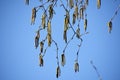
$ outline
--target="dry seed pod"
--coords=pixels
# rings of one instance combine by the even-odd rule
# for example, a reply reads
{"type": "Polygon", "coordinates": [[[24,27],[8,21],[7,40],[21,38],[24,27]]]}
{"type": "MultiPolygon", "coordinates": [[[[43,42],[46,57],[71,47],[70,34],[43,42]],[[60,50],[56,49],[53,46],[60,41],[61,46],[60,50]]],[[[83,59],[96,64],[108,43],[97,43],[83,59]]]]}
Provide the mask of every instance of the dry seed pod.
{"type": "Polygon", "coordinates": [[[37,34],[35,38],[35,48],[37,48],[39,44],[39,40],[40,36],[39,31],[37,31],[37,34]]]}
{"type": "Polygon", "coordinates": [[[84,29],[86,32],[87,28],[87,19],[85,19],[84,22],[84,29]]]}
{"type": "Polygon", "coordinates": [[[48,9],[49,13],[49,19],[52,19],[53,15],[53,10],[54,12],[53,7],[52,3],[49,7],[49,11],[48,9]]]}
{"type": "Polygon", "coordinates": [[[109,21],[108,24],[108,32],[111,33],[112,27],[112,21],[109,21]]]}
{"type": "Polygon", "coordinates": [[[97,8],[100,9],[101,5],[101,0],[97,0],[97,8]]]}
{"type": "Polygon", "coordinates": [[[52,45],[51,44],[51,34],[48,33],[47,36],[48,42],[48,46],[52,45]]]}
{"type": "Polygon", "coordinates": [[[80,28],[78,26],[78,29],[76,31],[76,37],[79,38],[80,38],[80,28]]]}
{"type": "Polygon", "coordinates": [[[39,39],[36,35],[35,40],[35,48],[37,48],[39,44],[39,39]]]}
{"type": "Polygon", "coordinates": [[[39,58],[39,64],[41,68],[44,64],[43,57],[40,53],[39,58]]]}
{"type": "Polygon", "coordinates": [[[59,65],[56,70],[56,78],[58,78],[60,76],[61,72],[59,65]]]}
{"type": "Polygon", "coordinates": [[[79,72],[79,66],[78,62],[75,62],[74,68],[75,72],[79,72]]]}
{"type": "Polygon", "coordinates": [[[29,5],[29,0],[25,0],[25,4],[29,5]]]}
{"type": "Polygon", "coordinates": [[[34,7],[32,10],[32,16],[31,21],[31,25],[35,23],[36,13],[36,9],[34,7]]]}
{"type": "Polygon", "coordinates": [[[43,52],[43,48],[44,44],[41,40],[40,44],[40,48],[41,54],[43,52]]]}
{"type": "Polygon", "coordinates": [[[45,29],[46,23],[46,15],[45,12],[42,16],[42,25],[43,29],[45,29]]]}
{"type": "Polygon", "coordinates": [[[69,7],[72,9],[74,7],[74,3],[73,0],[69,0],[69,7]]]}
{"type": "Polygon", "coordinates": [[[51,33],[51,22],[52,21],[48,20],[47,25],[47,31],[50,35],[51,33]]]}
{"type": "Polygon", "coordinates": [[[64,31],[63,36],[63,38],[67,44],[67,31],[64,31]]]}
{"type": "Polygon", "coordinates": [[[73,19],[72,24],[74,25],[76,21],[76,16],[74,12],[73,15],[73,19]]]}
{"type": "Polygon", "coordinates": [[[68,31],[67,30],[69,26],[69,21],[70,17],[69,12],[66,12],[66,15],[64,21],[64,31],[68,31]]]}
{"type": "Polygon", "coordinates": [[[82,6],[80,9],[80,19],[84,19],[84,8],[82,6]]]}
{"type": "Polygon", "coordinates": [[[64,66],[66,62],[64,52],[61,56],[61,65],[64,66]]]}
{"type": "Polygon", "coordinates": [[[65,17],[64,22],[64,31],[67,31],[68,29],[68,19],[69,18],[65,17]]]}
{"type": "Polygon", "coordinates": [[[78,20],[78,6],[76,4],[75,9],[75,15],[78,20]]]}

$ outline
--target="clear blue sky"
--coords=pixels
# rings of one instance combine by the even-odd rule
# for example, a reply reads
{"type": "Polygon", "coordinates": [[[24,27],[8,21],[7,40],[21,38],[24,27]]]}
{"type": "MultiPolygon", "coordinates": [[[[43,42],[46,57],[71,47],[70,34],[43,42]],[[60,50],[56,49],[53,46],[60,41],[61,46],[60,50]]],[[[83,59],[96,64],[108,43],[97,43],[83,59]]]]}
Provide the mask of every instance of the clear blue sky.
{"type": "MultiPolygon", "coordinates": [[[[55,48],[53,44],[51,48],[49,48],[44,58],[45,63],[44,67],[40,68],[39,65],[38,57],[39,53],[39,49],[36,50],[34,46],[34,42],[35,32],[38,28],[38,27],[40,20],[40,16],[38,17],[35,25],[33,26],[30,25],[31,13],[31,9],[35,6],[39,5],[39,1],[37,0],[30,0],[30,6],[26,6],[24,3],[24,0],[1,0],[0,5],[0,80],[57,80],[55,75],[57,66],[56,61],[55,48]]],[[[113,21],[113,29],[111,34],[108,33],[108,30],[107,23],[113,15],[116,9],[120,3],[120,0],[116,0],[116,2],[113,1],[115,0],[102,0],[101,10],[97,10],[96,5],[96,0],[90,0],[89,5],[87,10],[88,16],[88,27],[87,31],[91,33],[83,37],[83,42],[82,46],[80,50],[79,59],[80,69],[79,73],[74,73],[73,64],[74,66],[74,61],[76,57],[76,45],[72,44],[77,44],[76,39],[72,41],[66,51],[66,55],[67,61],[65,66],[63,68],[61,65],[61,76],[57,79],[60,80],[98,80],[97,74],[90,63],[90,60],[94,60],[93,61],[101,75],[103,79],[104,80],[120,80],[120,35],[119,37],[120,31],[120,12],[119,10],[118,14],[113,21]]],[[[66,13],[61,9],[63,8],[56,8],[56,14],[54,17],[52,27],[53,31],[52,32],[52,36],[54,40],[58,43],[59,49],[59,57],[62,53],[63,48],[65,44],[62,38],[64,37],[62,36],[63,30],[63,18],[64,18],[63,14],[66,13]]]]}

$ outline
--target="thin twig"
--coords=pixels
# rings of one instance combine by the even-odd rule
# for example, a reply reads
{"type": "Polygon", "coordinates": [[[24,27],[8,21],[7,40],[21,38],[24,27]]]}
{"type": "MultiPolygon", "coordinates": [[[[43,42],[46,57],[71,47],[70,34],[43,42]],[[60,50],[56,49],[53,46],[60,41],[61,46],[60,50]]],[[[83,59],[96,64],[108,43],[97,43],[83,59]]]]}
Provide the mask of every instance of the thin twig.
{"type": "Polygon", "coordinates": [[[56,54],[57,64],[59,67],[59,63],[58,52],[58,46],[56,42],[52,39],[52,43],[53,41],[56,47],[56,54]]]}
{"type": "Polygon", "coordinates": [[[59,1],[61,1],[61,5],[59,6],[63,6],[63,7],[67,13],[68,12],[69,12],[63,3],[62,0],[59,1]]]}
{"type": "Polygon", "coordinates": [[[120,8],[120,3],[114,14],[112,18],[111,17],[111,21],[114,19],[118,12],[120,8]]]}
{"type": "Polygon", "coordinates": [[[98,70],[95,65],[94,66],[92,59],[90,62],[92,66],[96,72],[97,75],[100,80],[102,80],[102,78],[98,70]]]}
{"type": "Polygon", "coordinates": [[[76,61],[78,61],[78,59],[80,48],[81,46],[83,41],[81,37],[80,39],[79,37],[80,43],[78,46],[77,56],[76,61]]]}
{"type": "Polygon", "coordinates": [[[44,57],[49,46],[47,46],[44,51],[43,57],[44,57]]]}
{"type": "Polygon", "coordinates": [[[65,51],[68,45],[73,39],[75,35],[74,33],[73,35],[67,43],[63,50],[63,53],[65,53],[65,51]]]}

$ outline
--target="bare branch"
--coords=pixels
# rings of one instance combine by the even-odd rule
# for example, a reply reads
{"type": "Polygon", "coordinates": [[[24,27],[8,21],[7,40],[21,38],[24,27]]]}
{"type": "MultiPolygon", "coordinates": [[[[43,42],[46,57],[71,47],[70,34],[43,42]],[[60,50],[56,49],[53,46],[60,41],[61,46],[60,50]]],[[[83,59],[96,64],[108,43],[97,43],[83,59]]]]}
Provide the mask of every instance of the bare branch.
{"type": "Polygon", "coordinates": [[[96,72],[97,76],[98,76],[99,80],[102,80],[102,78],[96,66],[94,65],[92,59],[90,62],[92,66],[96,72]]]}
{"type": "Polygon", "coordinates": [[[120,8],[120,3],[114,14],[110,21],[112,21],[118,13],[118,12],[120,8]]]}
{"type": "Polygon", "coordinates": [[[58,51],[58,46],[56,42],[52,39],[52,42],[55,44],[56,48],[56,54],[57,64],[59,67],[59,62],[58,51]]]}

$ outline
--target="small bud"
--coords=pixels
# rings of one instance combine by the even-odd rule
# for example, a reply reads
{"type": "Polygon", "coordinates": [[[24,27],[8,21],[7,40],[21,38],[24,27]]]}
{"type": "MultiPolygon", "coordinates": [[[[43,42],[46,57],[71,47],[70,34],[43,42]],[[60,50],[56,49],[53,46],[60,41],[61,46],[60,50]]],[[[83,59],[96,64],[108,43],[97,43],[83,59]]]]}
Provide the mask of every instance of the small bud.
{"type": "Polygon", "coordinates": [[[51,22],[52,21],[48,20],[47,25],[47,31],[50,35],[51,33],[51,22]]]}
{"type": "Polygon", "coordinates": [[[42,25],[43,29],[45,29],[46,23],[46,15],[45,12],[42,16],[42,25]]]}
{"type": "Polygon", "coordinates": [[[100,9],[101,5],[101,0],[97,0],[97,8],[100,9]]]}
{"type": "Polygon", "coordinates": [[[52,45],[51,44],[51,34],[48,33],[47,36],[48,42],[48,46],[52,45]]]}
{"type": "Polygon", "coordinates": [[[80,28],[78,26],[78,29],[76,31],[76,37],[79,38],[80,38],[80,28]]]}
{"type": "Polygon", "coordinates": [[[39,58],[40,64],[39,64],[41,68],[44,64],[43,57],[40,53],[39,58]]]}
{"type": "Polygon", "coordinates": [[[87,28],[87,19],[85,19],[84,22],[84,29],[86,32],[87,28]]]}
{"type": "Polygon", "coordinates": [[[32,16],[31,21],[31,25],[35,23],[36,13],[36,9],[34,7],[32,10],[32,16]]]}
{"type": "Polygon", "coordinates": [[[35,40],[35,47],[37,48],[39,43],[39,39],[36,35],[35,40]]]}
{"type": "Polygon", "coordinates": [[[53,7],[52,3],[49,7],[49,11],[48,9],[49,13],[49,19],[52,19],[53,18],[53,14],[54,10],[53,11],[53,7]]]}
{"type": "Polygon", "coordinates": [[[112,21],[109,21],[108,24],[108,32],[111,33],[112,27],[112,21]]]}
{"type": "Polygon", "coordinates": [[[43,52],[43,48],[44,44],[41,40],[40,44],[40,48],[41,54],[43,52]]]}
{"type": "Polygon", "coordinates": [[[66,62],[64,52],[61,56],[61,65],[64,66],[66,62]]]}
{"type": "Polygon", "coordinates": [[[56,78],[57,78],[61,75],[61,71],[59,65],[56,70],[56,78]]]}
{"type": "Polygon", "coordinates": [[[72,24],[74,25],[76,21],[76,16],[74,12],[73,15],[73,19],[72,24]]]}
{"type": "Polygon", "coordinates": [[[79,72],[79,66],[78,62],[75,62],[74,68],[75,72],[79,72]]]}
{"type": "Polygon", "coordinates": [[[79,12],[80,16],[80,19],[84,19],[84,8],[82,6],[80,9],[80,14],[79,12]]]}

